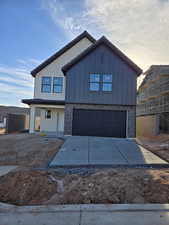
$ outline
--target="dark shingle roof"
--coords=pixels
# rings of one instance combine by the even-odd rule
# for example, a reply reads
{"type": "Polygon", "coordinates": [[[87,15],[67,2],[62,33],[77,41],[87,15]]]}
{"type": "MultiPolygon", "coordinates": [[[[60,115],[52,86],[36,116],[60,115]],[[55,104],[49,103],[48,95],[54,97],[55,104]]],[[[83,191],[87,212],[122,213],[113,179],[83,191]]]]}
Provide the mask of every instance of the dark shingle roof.
{"type": "Polygon", "coordinates": [[[69,49],[72,47],[81,40],[86,37],[88,39],[93,43],[95,43],[96,40],[86,31],[85,31],[82,33],[66,45],[61,49],[58,51],[53,55],[46,60],[33,70],[31,72],[32,76],[35,77],[37,73],[43,69],[45,67],[56,59],[69,49]]]}
{"type": "Polygon", "coordinates": [[[22,103],[29,104],[27,105],[34,104],[41,104],[48,105],[46,104],[55,105],[65,105],[65,101],[57,100],[53,100],[39,99],[22,99],[22,103]]]}
{"type": "Polygon", "coordinates": [[[107,46],[114,52],[127,64],[138,74],[136,75],[140,75],[142,72],[141,68],[140,68],[132,61],[122,52],[115,46],[106,38],[103,36],[92,45],[90,46],[80,54],[72,60],[69,63],[62,67],[62,70],[65,75],[67,70],[68,71],[71,67],[77,63],[84,57],[87,55],[97,47],[101,44],[105,44],[107,46]]]}

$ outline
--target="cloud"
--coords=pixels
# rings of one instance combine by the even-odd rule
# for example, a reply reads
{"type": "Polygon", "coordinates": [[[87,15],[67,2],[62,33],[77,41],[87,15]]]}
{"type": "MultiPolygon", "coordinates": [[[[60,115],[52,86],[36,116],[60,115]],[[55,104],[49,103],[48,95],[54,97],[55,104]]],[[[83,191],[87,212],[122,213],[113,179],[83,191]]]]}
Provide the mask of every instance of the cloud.
{"type": "Polygon", "coordinates": [[[0,83],[7,83],[14,86],[27,87],[25,88],[33,87],[33,83],[30,79],[30,81],[22,79],[19,79],[15,77],[11,77],[7,75],[3,75],[5,76],[0,76],[0,83]]]}
{"type": "Polygon", "coordinates": [[[21,64],[26,65],[27,63],[27,61],[22,59],[18,59],[17,62],[19,62],[21,64]]]}
{"type": "Polygon", "coordinates": [[[37,66],[43,62],[45,60],[40,60],[32,58],[28,60],[30,61],[29,62],[33,64],[33,66],[37,66]]]}
{"type": "Polygon", "coordinates": [[[30,70],[32,70],[35,66],[35,65],[39,64],[39,61],[34,59],[24,60],[18,59],[17,62],[19,63],[18,66],[14,67],[0,64],[0,88],[1,104],[16,105],[24,105],[21,103],[21,99],[26,98],[32,98],[33,96],[33,79],[31,75],[30,74],[30,70]]]}
{"type": "Polygon", "coordinates": [[[49,14],[54,23],[58,26],[58,25],[65,31],[65,35],[69,37],[67,38],[72,38],[84,29],[84,25],[87,25],[88,21],[88,20],[85,15],[85,12],[83,11],[76,11],[76,9],[80,2],[81,3],[83,2],[81,1],[71,1],[47,0],[42,0],[42,6],[41,4],[42,9],[47,11],[49,14]]]}
{"type": "Polygon", "coordinates": [[[164,2],[157,0],[117,0],[119,1],[112,0],[100,1],[99,5],[97,0],[86,0],[86,8],[87,8],[89,17],[95,19],[96,23],[100,25],[106,34],[112,41],[116,43],[120,46],[127,52],[129,56],[135,60],[140,65],[144,68],[152,64],[168,63],[169,59],[168,51],[169,49],[168,44],[169,28],[168,30],[169,24],[168,16],[169,8],[169,2],[166,1],[164,2]]]}
{"type": "Polygon", "coordinates": [[[33,90],[28,90],[23,88],[19,88],[16,86],[14,86],[10,84],[1,83],[0,81],[0,89],[3,94],[10,94],[14,96],[19,95],[23,96],[21,97],[23,98],[29,96],[29,97],[32,96],[32,92],[31,91],[33,90]]]}
{"type": "Polygon", "coordinates": [[[20,65],[25,66],[28,68],[30,68],[30,71],[33,67],[37,66],[42,63],[43,60],[33,59],[35,58],[31,58],[26,60],[20,59],[17,60],[17,61],[20,65]]]}
{"type": "Polygon", "coordinates": [[[97,37],[103,35],[105,35],[137,64],[145,70],[148,67],[153,64],[169,64],[169,47],[168,43],[169,31],[169,21],[168,17],[169,7],[169,1],[165,0],[117,0],[83,0],[83,7],[79,12],[78,7],[75,11],[76,4],[72,5],[67,3],[73,1],[69,1],[47,0],[44,6],[48,10],[49,14],[55,23],[60,25],[68,36],[74,36],[78,33],[86,29],[97,37]]]}
{"type": "Polygon", "coordinates": [[[29,79],[28,74],[30,77],[29,70],[23,68],[17,67],[12,67],[4,65],[0,65],[0,73],[3,73],[11,75],[17,75],[19,79],[29,79]]]}
{"type": "Polygon", "coordinates": [[[32,98],[33,92],[33,88],[20,87],[16,86],[13,84],[8,83],[4,83],[0,81],[0,91],[1,101],[1,105],[8,105],[17,106],[28,107],[25,104],[21,103],[21,99],[28,98],[32,98]]]}

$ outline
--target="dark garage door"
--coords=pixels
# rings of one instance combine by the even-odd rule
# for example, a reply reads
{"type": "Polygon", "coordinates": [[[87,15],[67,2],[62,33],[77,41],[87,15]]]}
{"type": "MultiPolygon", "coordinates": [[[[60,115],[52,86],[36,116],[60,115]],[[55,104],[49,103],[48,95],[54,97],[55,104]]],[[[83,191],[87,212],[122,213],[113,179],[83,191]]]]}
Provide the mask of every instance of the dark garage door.
{"type": "Polygon", "coordinates": [[[74,109],[73,112],[73,116],[72,133],[73,135],[90,136],[111,137],[120,137],[122,138],[126,137],[126,111],[121,111],[101,110],[90,110],[74,109]]]}

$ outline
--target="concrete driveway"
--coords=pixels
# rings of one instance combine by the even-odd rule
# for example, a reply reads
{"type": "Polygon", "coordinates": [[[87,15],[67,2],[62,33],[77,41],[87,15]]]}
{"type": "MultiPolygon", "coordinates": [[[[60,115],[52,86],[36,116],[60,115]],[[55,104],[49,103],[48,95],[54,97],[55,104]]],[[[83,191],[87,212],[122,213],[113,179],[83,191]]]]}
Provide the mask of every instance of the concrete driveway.
{"type": "Polygon", "coordinates": [[[6,165],[8,166],[0,166],[0,176],[2,176],[12,171],[13,169],[14,171],[17,167],[18,166],[14,166],[8,165],[10,166],[6,165]]]}
{"type": "Polygon", "coordinates": [[[134,165],[157,164],[165,164],[168,163],[160,158],[144,148],[138,145],[135,141],[131,139],[109,138],[98,137],[78,136],[72,136],[67,138],[65,142],[50,164],[50,167],[67,166],[76,166],[99,165],[134,165]]]}

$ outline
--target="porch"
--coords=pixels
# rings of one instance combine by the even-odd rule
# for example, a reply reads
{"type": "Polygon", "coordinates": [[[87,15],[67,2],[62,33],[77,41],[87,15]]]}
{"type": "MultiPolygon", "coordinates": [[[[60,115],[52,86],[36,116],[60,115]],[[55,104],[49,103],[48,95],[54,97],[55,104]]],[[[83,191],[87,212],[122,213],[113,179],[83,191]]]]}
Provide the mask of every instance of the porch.
{"type": "Polygon", "coordinates": [[[39,131],[43,133],[43,132],[48,134],[50,133],[55,134],[58,136],[62,136],[64,132],[64,110],[65,106],[64,105],[64,101],[43,100],[41,99],[28,99],[26,100],[22,100],[22,102],[28,104],[30,108],[30,114],[29,129],[29,133],[35,133],[36,131],[36,127],[37,127],[35,122],[36,120],[36,114],[37,110],[40,110],[40,123],[39,127],[40,127],[39,131]]]}

